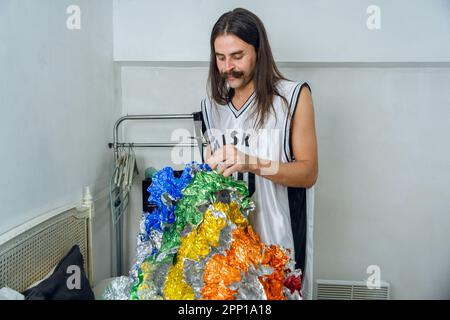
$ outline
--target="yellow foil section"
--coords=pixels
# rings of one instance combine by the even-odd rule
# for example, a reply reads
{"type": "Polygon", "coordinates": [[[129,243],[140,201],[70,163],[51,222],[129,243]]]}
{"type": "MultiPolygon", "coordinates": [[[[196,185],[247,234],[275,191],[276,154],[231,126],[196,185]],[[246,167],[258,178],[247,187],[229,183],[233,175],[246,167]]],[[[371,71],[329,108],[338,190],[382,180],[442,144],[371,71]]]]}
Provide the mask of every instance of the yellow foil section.
{"type": "MultiPolygon", "coordinates": [[[[221,230],[226,226],[226,219],[221,217],[216,217],[209,208],[204,214],[204,219],[200,225],[182,238],[175,265],[169,271],[164,290],[165,297],[168,299],[180,300],[189,299],[194,299],[194,294],[193,290],[184,280],[183,266],[185,258],[197,261],[205,256],[209,253],[211,246],[217,247],[219,240],[221,230]]],[[[222,211],[228,218],[232,217],[241,224],[243,217],[238,208],[237,204],[232,205],[228,205],[221,203],[215,203],[213,207],[217,211],[222,211]]]]}

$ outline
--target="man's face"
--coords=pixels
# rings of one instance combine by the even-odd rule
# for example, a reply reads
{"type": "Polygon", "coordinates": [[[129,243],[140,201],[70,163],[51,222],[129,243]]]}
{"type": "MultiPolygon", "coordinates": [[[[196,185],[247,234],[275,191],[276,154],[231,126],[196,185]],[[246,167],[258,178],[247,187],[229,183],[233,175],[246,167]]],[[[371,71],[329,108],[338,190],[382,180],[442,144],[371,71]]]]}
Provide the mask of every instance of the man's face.
{"type": "Polygon", "coordinates": [[[256,61],[256,52],[254,47],[234,35],[222,35],[215,38],[214,45],[216,57],[216,61],[220,74],[228,83],[231,88],[236,89],[245,87],[252,79],[256,61]]]}

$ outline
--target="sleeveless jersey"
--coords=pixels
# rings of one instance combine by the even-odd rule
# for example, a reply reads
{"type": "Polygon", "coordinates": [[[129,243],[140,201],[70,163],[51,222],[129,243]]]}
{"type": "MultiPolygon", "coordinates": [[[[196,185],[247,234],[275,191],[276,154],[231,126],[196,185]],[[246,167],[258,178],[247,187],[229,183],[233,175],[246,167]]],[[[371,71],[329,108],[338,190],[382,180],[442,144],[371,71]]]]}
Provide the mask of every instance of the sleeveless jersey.
{"type": "MultiPolygon", "coordinates": [[[[269,113],[262,128],[256,129],[255,101],[256,96],[255,91],[238,111],[229,98],[226,105],[219,104],[208,98],[203,99],[201,104],[203,127],[206,139],[214,152],[225,144],[231,144],[244,153],[263,159],[286,163],[294,161],[291,146],[291,121],[303,86],[310,86],[306,83],[298,83],[286,80],[279,80],[276,85],[280,94],[286,98],[288,105],[278,96],[274,97],[273,104],[274,110],[269,113]]],[[[251,196],[255,203],[256,209],[249,217],[250,223],[259,235],[261,240],[267,245],[276,244],[289,249],[296,262],[296,267],[302,269],[302,294],[305,299],[312,299],[313,243],[313,216],[314,188],[293,188],[275,183],[263,176],[275,173],[277,168],[266,167],[261,176],[250,173],[235,173],[234,178],[247,182],[251,196]]]]}

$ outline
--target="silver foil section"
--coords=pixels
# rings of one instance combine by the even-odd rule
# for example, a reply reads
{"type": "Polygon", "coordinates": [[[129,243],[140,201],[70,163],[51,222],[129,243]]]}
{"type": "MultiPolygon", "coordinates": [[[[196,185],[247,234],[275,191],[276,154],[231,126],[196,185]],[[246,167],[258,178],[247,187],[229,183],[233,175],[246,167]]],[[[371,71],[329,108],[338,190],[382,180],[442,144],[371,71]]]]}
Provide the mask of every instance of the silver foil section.
{"type": "Polygon", "coordinates": [[[238,290],[234,297],[238,300],[267,300],[267,297],[265,293],[264,288],[258,277],[263,275],[263,270],[258,270],[252,265],[250,265],[247,274],[241,270],[241,280],[231,285],[230,288],[233,290],[238,290]]]}
{"type": "Polygon", "coordinates": [[[130,296],[130,291],[133,285],[133,280],[128,277],[122,276],[113,279],[108,285],[105,290],[102,297],[106,300],[129,300],[130,296]]]}

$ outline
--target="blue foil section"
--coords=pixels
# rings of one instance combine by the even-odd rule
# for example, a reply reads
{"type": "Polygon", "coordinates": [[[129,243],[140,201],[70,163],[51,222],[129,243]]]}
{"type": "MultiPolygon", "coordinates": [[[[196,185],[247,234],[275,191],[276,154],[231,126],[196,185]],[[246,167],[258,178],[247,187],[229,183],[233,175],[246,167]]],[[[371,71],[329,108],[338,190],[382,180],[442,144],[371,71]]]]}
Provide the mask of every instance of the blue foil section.
{"type": "Polygon", "coordinates": [[[182,190],[190,183],[196,172],[207,171],[212,171],[208,164],[200,164],[195,162],[191,162],[185,166],[184,170],[179,178],[175,177],[173,168],[169,167],[164,168],[155,173],[152,179],[152,183],[147,190],[150,194],[149,203],[156,205],[156,209],[146,216],[144,224],[147,239],[152,230],[157,230],[163,232],[175,222],[175,215],[176,205],[182,196],[182,190]]]}

